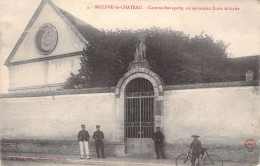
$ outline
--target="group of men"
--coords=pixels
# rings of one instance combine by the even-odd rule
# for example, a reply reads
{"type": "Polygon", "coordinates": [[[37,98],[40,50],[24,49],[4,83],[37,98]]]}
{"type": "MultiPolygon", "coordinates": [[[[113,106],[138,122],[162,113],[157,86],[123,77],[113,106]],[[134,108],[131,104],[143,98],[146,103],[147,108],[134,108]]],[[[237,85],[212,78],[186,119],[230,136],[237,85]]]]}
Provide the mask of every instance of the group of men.
{"type": "MultiPolygon", "coordinates": [[[[155,150],[156,154],[156,159],[159,159],[161,155],[162,160],[163,159],[167,159],[166,158],[164,154],[163,146],[164,136],[162,132],[160,131],[160,127],[156,127],[156,133],[155,131],[152,135],[152,138],[154,141],[155,150]]],[[[85,147],[86,155],[88,159],[90,159],[89,154],[88,142],[90,137],[88,131],[85,130],[85,125],[81,125],[82,130],[78,133],[78,139],[80,147],[80,148],[81,159],[83,159],[84,152],[83,147],[85,147]]],[[[97,157],[100,158],[100,154],[99,152],[101,149],[101,157],[104,158],[105,158],[104,151],[104,142],[103,144],[104,135],[102,131],[100,131],[100,126],[98,125],[96,125],[96,129],[98,129],[94,132],[93,137],[95,141],[95,145],[96,149],[97,157]]],[[[198,139],[199,136],[196,134],[192,135],[192,136],[194,139],[190,145],[190,146],[192,157],[191,161],[192,165],[193,166],[195,165],[195,161],[200,155],[202,151],[201,143],[198,139]]]]}
{"type": "MultiPolygon", "coordinates": [[[[81,158],[82,160],[84,157],[84,146],[85,148],[85,152],[88,160],[89,158],[90,160],[89,152],[89,148],[88,144],[90,137],[89,132],[85,130],[85,126],[83,123],[81,126],[82,130],[80,131],[79,132],[77,137],[79,142],[81,158]]],[[[100,125],[96,125],[96,130],[93,135],[93,139],[95,140],[95,145],[96,149],[97,157],[100,158],[100,153],[99,153],[101,150],[101,157],[104,158],[105,158],[104,149],[104,142],[103,144],[104,135],[102,131],[100,131],[100,125]]]]}

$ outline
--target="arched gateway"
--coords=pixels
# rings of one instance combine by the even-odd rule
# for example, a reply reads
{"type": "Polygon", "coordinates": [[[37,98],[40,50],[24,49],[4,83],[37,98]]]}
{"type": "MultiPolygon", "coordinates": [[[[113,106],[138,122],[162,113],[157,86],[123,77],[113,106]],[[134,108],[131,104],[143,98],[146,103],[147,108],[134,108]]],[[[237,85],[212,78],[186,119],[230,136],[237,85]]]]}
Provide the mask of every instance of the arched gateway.
{"type": "Polygon", "coordinates": [[[135,78],[128,83],[125,89],[125,102],[124,106],[125,122],[125,136],[127,145],[126,150],[127,153],[140,153],[147,152],[151,150],[151,140],[152,134],[154,130],[154,89],[152,84],[147,80],[143,78],[135,78]]]}
{"type": "Polygon", "coordinates": [[[117,147],[123,152],[132,154],[145,153],[149,153],[153,152],[153,142],[151,138],[155,127],[160,126],[163,130],[163,83],[161,79],[157,74],[146,68],[138,67],[128,71],[119,81],[116,90],[116,113],[117,125],[115,130],[116,132],[116,140],[121,146],[117,147]]]}

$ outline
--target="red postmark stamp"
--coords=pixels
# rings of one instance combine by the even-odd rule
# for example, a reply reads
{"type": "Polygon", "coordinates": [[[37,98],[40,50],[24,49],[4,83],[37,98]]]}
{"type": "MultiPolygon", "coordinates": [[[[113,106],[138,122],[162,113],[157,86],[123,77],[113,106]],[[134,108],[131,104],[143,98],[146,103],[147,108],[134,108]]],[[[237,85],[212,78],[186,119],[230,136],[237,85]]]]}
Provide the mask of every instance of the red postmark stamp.
{"type": "Polygon", "coordinates": [[[256,145],[256,144],[255,140],[250,138],[251,139],[247,139],[244,143],[245,148],[249,151],[253,151],[255,149],[256,145]]]}

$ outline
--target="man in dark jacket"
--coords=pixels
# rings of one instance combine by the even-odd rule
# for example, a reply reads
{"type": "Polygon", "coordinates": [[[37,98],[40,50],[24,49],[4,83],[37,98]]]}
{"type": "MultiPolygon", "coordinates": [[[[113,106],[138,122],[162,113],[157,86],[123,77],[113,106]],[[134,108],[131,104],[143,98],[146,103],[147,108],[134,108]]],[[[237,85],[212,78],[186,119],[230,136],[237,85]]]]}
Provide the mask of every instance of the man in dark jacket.
{"type": "Polygon", "coordinates": [[[96,125],[96,127],[97,131],[95,131],[93,137],[95,141],[95,145],[96,149],[97,157],[100,158],[100,155],[99,150],[101,150],[101,154],[102,158],[105,158],[104,151],[104,142],[103,144],[104,135],[102,131],[100,131],[100,125],[96,125]]]}
{"type": "Polygon", "coordinates": [[[196,134],[192,135],[192,136],[194,139],[190,145],[190,149],[192,150],[191,154],[192,152],[191,166],[195,166],[195,162],[197,158],[199,159],[201,152],[202,148],[201,147],[201,143],[198,139],[199,136],[196,134]]]}
{"type": "Polygon", "coordinates": [[[160,155],[161,153],[161,156],[164,160],[165,158],[165,156],[163,150],[163,143],[164,137],[163,133],[160,132],[160,127],[156,127],[156,133],[155,131],[152,135],[152,138],[154,141],[155,150],[157,157],[156,159],[159,159],[160,157],[159,153],[160,155]]]}
{"type": "Polygon", "coordinates": [[[80,149],[81,159],[83,159],[84,152],[84,148],[85,146],[85,150],[87,158],[88,159],[90,159],[89,155],[89,151],[88,142],[90,137],[88,131],[85,130],[85,126],[83,123],[81,126],[82,130],[80,131],[79,132],[77,137],[79,142],[80,149]]]}

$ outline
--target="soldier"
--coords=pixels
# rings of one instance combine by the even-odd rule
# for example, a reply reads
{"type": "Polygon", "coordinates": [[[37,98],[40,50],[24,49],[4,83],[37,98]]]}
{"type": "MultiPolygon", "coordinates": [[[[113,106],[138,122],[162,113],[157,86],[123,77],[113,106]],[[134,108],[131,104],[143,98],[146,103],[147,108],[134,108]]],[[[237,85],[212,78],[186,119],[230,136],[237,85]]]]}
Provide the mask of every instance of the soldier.
{"type": "Polygon", "coordinates": [[[96,149],[97,157],[100,158],[100,155],[99,150],[101,150],[101,154],[102,158],[105,158],[104,151],[104,142],[103,144],[104,135],[102,131],[100,131],[100,125],[96,125],[96,127],[97,131],[95,131],[93,137],[95,141],[95,145],[96,149]]]}
{"type": "Polygon", "coordinates": [[[154,141],[155,150],[157,157],[156,159],[159,159],[160,157],[159,153],[161,153],[162,158],[165,159],[166,159],[163,151],[163,143],[164,137],[163,133],[160,132],[160,127],[156,127],[156,133],[155,131],[152,135],[152,138],[154,141]]]}
{"type": "Polygon", "coordinates": [[[192,150],[192,153],[191,166],[195,166],[195,162],[197,158],[199,159],[201,152],[202,148],[201,147],[201,143],[198,139],[199,135],[195,134],[191,136],[194,138],[194,139],[190,145],[190,149],[192,150]]]}
{"type": "Polygon", "coordinates": [[[83,123],[81,126],[82,130],[80,131],[79,131],[78,135],[77,139],[78,138],[80,149],[81,159],[83,159],[84,152],[84,148],[85,146],[85,150],[87,158],[88,159],[90,159],[89,155],[89,151],[88,142],[90,137],[88,131],[85,130],[85,126],[83,123]]]}

